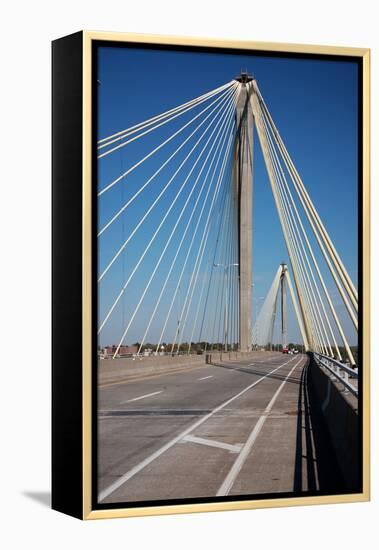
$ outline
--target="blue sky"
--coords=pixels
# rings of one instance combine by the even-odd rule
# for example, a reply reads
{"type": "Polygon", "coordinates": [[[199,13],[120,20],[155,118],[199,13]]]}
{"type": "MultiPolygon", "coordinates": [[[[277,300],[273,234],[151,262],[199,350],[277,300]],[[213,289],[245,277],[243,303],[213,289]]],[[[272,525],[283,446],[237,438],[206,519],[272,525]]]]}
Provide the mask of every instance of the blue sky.
{"type": "MultiPolygon", "coordinates": [[[[328,231],[353,280],[357,282],[357,108],[357,66],[353,63],[318,60],[245,56],[215,53],[200,53],[101,47],[98,54],[98,135],[100,139],[183,103],[231,80],[245,68],[254,76],[287,148],[328,231]]],[[[255,134],[254,151],[253,255],[254,298],[253,305],[255,318],[258,299],[266,295],[279,263],[288,257],[258,141],[255,134]]],[[[172,190],[158,208],[156,217],[148,220],[141,233],[136,235],[123,256],[109,272],[99,287],[99,318],[103,318],[144,244],[147,236],[154,229],[158,214],[164,212],[174,195],[172,190]]],[[[99,189],[103,187],[172,132],[167,124],[162,131],[142,139],[99,161],[99,189]]],[[[163,231],[162,240],[158,239],[156,249],[141,267],[141,271],[100,336],[100,344],[117,343],[133,306],[133,298],[142,291],[144,278],[151,271],[167,232],[163,231]]],[[[169,149],[135,171],[132,177],[121,182],[99,200],[99,227],[105,222],[151,174],[173,149],[169,149]]],[[[100,270],[104,267],[153,199],[148,192],[99,240],[99,254],[100,270]]],[[[139,341],[154,303],[154,290],[144,304],[124,342],[139,341]]],[[[336,297],[336,302],[350,342],[355,342],[354,332],[336,297]]],[[[289,339],[300,341],[298,329],[290,310],[289,339]]],[[[149,341],[156,341],[160,326],[157,319],[157,326],[152,325],[149,341]]],[[[163,279],[164,272],[157,276],[157,288],[163,279]]],[[[325,271],[326,280],[330,283],[330,279],[325,271]]]]}

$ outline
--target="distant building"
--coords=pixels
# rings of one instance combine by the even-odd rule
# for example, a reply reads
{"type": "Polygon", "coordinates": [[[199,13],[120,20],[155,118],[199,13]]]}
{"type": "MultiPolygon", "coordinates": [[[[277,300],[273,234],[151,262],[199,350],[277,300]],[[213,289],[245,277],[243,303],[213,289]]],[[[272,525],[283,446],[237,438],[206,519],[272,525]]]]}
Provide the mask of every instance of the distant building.
{"type": "MultiPolygon", "coordinates": [[[[127,357],[132,356],[132,355],[137,353],[139,347],[135,346],[131,346],[123,345],[122,347],[121,345],[117,354],[118,357],[127,357]]],[[[117,346],[113,345],[114,346],[107,346],[102,349],[100,355],[100,357],[105,359],[113,357],[117,349],[117,346]]]]}
{"type": "Polygon", "coordinates": [[[136,354],[138,350],[138,347],[136,346],[121,346],[118,353],[119,356],[126,356],[136,354]]]}

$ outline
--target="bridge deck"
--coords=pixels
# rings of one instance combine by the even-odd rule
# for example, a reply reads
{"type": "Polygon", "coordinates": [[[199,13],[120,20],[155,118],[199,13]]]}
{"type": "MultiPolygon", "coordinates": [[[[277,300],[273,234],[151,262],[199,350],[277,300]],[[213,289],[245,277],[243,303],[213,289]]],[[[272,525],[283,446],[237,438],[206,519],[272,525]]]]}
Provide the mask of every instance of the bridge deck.
{"type": "Polygon", "coordinates": [[[120,383],[99,389],[99,501],[109,503],[236,495],[246,495],[311,491],[337,491],[340,481],[335,460],[324,430],[318,428],[319,419],[310,409],[306,387],[307,359],[304,355],[292,356],[257,352],[255,359],[218,365],[189,366],[187,371],[120,383]]]}

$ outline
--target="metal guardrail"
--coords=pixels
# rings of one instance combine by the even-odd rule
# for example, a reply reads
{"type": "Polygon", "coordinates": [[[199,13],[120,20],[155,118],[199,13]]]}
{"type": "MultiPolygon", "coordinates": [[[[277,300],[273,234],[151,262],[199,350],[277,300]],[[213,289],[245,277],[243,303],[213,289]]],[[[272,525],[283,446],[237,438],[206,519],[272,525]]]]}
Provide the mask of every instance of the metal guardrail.
{"type": "Polygon", "coordinates": [[[317,363],[322,366],[329,370],[336,379],[343,384],[345,388],[355,396],[358,397],[359,393],[358,387],[350,383],[351,378],[356,380],[358,379],[358,375],[357,371],[338,361],[330,357],[313,352],[313,355],[317,363]]]}

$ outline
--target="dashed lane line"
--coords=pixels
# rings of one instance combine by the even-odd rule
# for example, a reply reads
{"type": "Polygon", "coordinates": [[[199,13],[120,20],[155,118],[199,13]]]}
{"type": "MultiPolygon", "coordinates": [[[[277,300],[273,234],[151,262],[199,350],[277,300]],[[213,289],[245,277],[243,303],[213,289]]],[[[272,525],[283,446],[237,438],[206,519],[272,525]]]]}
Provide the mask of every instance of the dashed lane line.
{"type": "Polygon", "coordinates": [[[157,450],[145,459],[132,468],[99,493],[98,499],[100,503],[102,501],[113,493],[152,462],[188,435],[199,426],[205,422],[215,414],[222,409],[254,387],[271,375],[292,361],[294,358],[291,359],[280,365],[262,376],[257,380],[243,389],[238,393],[212,410],[212,411],[196,421],[185,430],[157,450]]]}
{"type": "Polygon", "coordinates": [[[154,392],[137,397],[121,402],[121,404],[133,402],[149,397],[151,397],[159,394],[163,392],[163,390],[155,392],[154,392]]]}

